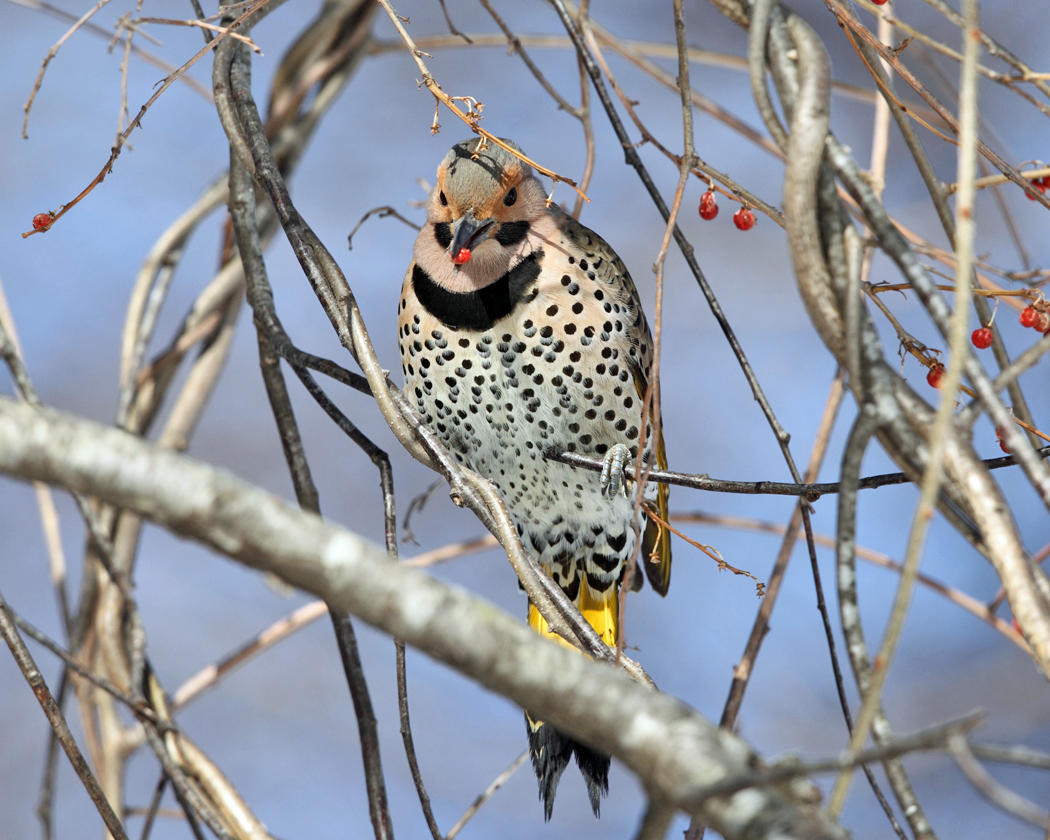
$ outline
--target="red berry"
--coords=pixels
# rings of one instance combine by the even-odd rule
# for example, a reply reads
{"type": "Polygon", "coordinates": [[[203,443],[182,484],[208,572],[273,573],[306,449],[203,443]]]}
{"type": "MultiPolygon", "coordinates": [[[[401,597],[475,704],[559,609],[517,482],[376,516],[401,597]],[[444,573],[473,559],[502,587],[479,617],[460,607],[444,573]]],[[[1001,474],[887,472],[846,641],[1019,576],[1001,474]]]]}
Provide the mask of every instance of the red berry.
{"type": "Polygon", "coordinates": [[[974,346],[980,349],[985,349],[991,346],[993,342],[993,335],[992,331],[989,327],[983,326],[972,331],[971,340],[974,346]]]}
{"type": "Polygon", "coordinates": [[[457,265],[462,265],[469,261],[472,255],[470,249],[466,248],[462,248],[452,257],[452,261],[457,265]]]}
{"type": "Polygon", "coordinates": [[[934,363],[929,369],[926,379],[929,385],[934,388],[939,388],[941,379],[945,369],[943,364],[939,363],[934,363]]]}
{"type": "MultiPolygon", "coordinates": [[[[1044,193],[1050,188],[1050,178],[1044,177],[1031,179],[1031,185],[1044,193]]],[[[1035,200],[1035,196],[1033,194],[1026,192],[1026,195],[1029,200],[1035,200]]]]}
{"type": "Polygon", "coordinates": [[[755,217],[750,208],[742,207],[733,214],[733,221],[735,225],[739,230],[746,231],[752,228],[755,223],[755,217]]]}
{"type": "Polygon", "coordinates": [[[699,214],[702,219],[707,220],[712,220],[718,215],[719,209],[714,191],[708,190],[701,197],[699,204],[699,214]]]}
{"type": "Polygon", "coordinates": [[[888,1],[886,0],[872,0],[873,4],[878,5],[883,5],[888,1]]]}
{"type": "Polygon", "coordinates": [[[1041,332],[1046,332],[1050,327],[1050,313],[1043,311],[1038,311],[1033,326],[1035,329],[1041,332]]]}
{"type": "Polygon", "coordinates": [[[39,213],[33,216],[32,223],[33,229],[37,231],[46,231],[51,225],[53,221],[53,216],[49,213],[39,213]]]}
{"type": "Polygon", "coordinates": [[[1024,327],[1032,327],[1036,320],[1038,312],[1031,306],[1028,306],[1022,310],[1019,316],[1019,322],[1024,327]]]}

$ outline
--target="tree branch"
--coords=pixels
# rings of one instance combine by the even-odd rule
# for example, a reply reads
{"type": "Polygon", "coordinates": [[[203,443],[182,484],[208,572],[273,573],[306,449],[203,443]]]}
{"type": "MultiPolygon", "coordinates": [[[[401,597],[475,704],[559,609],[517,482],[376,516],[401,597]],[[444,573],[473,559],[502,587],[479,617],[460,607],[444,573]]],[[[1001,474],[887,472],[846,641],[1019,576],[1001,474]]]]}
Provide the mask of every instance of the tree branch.
{"type": "Polygon", "coordinates": [[[818,838],[845,838],[844,832],[811,804],[812,786],[794,783],[747,791],[727,797],[709,797],[704,792],[719,780],[746,770],[758,758],[741,739],[712,725],[676,699],[648,689],[617,670],[550,643],[480,599],[388,560],[385,550],[220,471],[115,430],[48,409],[37,410],[0,397],[0,472],[28,480],[40,480],[92,495],[109,504],[132,510],[253,568],[268,571],[391,634],[536,713],[586,743],[610,752],[636,773],[652,796],[699,816],[725,836],[749,839],[788,835],[818,838]]]}

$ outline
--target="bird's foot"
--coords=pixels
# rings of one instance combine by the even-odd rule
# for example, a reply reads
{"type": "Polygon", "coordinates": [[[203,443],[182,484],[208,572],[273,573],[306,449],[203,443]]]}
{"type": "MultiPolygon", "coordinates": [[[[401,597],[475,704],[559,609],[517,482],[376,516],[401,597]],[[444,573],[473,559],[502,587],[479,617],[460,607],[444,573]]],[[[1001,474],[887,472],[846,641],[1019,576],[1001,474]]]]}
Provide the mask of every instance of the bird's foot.
{"type": "Polygon", "coordinates": [[[600,487],[603,495],[611,499],[619,495],[626,497],[627,493],[625,477],[625,468],[630,455],[629,449],[623,444],[616,444],[608,450],[603,459],[603,464],[600,479],[600,487]]]}

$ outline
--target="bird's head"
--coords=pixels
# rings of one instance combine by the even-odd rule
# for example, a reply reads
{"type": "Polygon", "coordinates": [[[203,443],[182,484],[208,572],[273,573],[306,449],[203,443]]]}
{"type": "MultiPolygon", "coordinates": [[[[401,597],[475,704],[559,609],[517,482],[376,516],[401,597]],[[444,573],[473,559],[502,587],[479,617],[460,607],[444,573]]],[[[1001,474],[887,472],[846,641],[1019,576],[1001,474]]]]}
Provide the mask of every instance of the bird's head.
{"type": "MultiPolygon", "coordinates": [[[[436,184],[429,201],[428,222],[433,226],[435,239],[444,249],[448,260],[458,268],[475,267],[488,263],[507,264],[507,249],[517,251],[529,232],[531,225],[546,211],[546,198],[542,186],[529,166],[506,150],[488,141],[481,149],[483,138],[472,138],[454,145],[438,167],[436,184]]],[[[501,141],[517,149],[516,145],[508,141],[501,141]]]]}

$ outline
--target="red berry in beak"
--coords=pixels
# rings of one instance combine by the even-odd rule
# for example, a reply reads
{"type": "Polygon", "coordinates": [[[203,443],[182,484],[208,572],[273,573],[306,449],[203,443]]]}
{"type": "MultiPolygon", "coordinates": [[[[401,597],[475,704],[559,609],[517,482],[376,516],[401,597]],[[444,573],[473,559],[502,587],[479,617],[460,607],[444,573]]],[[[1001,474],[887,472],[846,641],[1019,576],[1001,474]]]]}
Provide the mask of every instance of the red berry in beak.
{"type": "Polygon", "coordinates": [[[468,262],[471,258],[471,251],[467,248],[462,248],[450,259],[457,265],[462,265],[468,262]]]}

